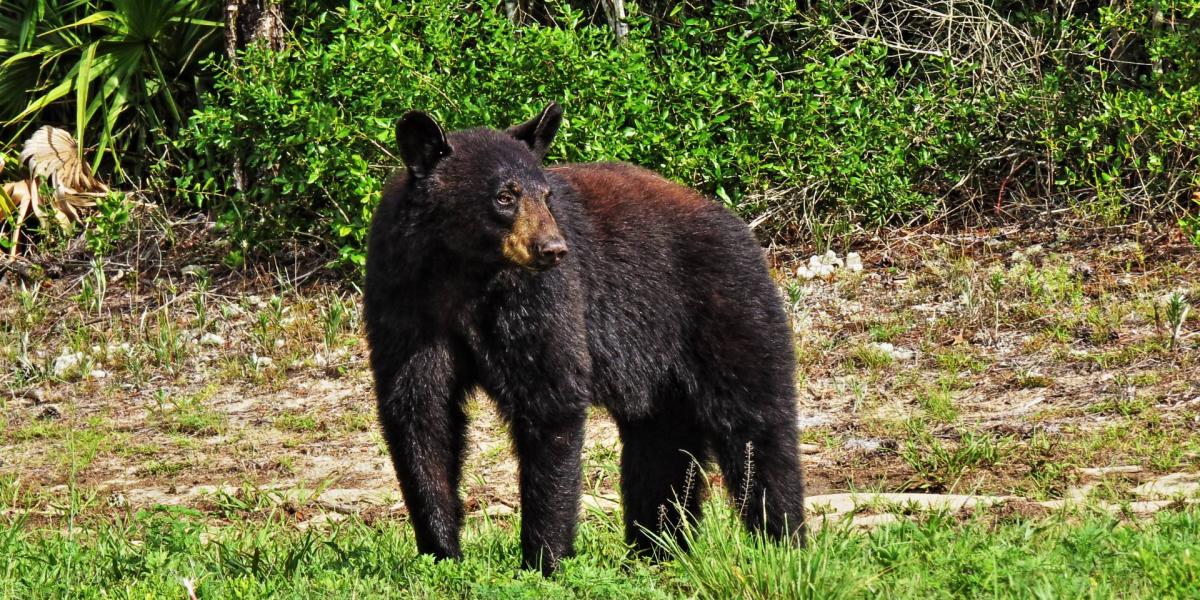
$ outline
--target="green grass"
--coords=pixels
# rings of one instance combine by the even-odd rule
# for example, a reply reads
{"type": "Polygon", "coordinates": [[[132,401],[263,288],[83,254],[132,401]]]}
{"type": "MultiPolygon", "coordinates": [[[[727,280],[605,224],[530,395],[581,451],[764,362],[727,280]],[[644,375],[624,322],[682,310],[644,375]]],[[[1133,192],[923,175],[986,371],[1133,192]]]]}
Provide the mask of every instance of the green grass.
{"type": "Polygon", "coordinates": [[[278,430],[297,433],[310,432],[318,429],[319,424],[315,416],[311,414],[298,412],[284,412],[275,418],[274,425],[278,430]]]}
{"type": "Polygon", "coordinates": [[[918,403],[928,417],[933,420],[940,423],[951,423],[959,416],[959,411],[954,402],[951,390],[946,388],[938,388],[922,391],[917,397],[918,403]]]}
{"type": "Polygon", "coordinates": [[[626,557],[616,515],[591,515],[582,524],[577,557],[566,561],[558,575],[550,580],[520,569],[516,524],[510,520],[471,520],[466,531],[463,562],[436,562],[417,554],[408,524],[386,520],[371,526],[352,519],[321,530],[302,531],[277,519],[214,525],[195,509],[163,508],[91,523],[84,517],[68,530],[54,525],[38,529],[18,519],[0,526],[0,598],[185,598],[184,579],[195,582],[198,598],[675,598],[923,598],[978,597],[1030,598],[1193,597],[1200,593],[1200,509],[1161,513],[1151,521],[1129,523],[1103,514],[1071,519],[1063,517],[958,520],[935,514],[919,522],[907,522],[861,533],[834,526],[811,535],[809,548],[797,552],[742,533],[725,503],[709,502],[710,516],[689,538],[693,550],[660,564],[626,557]]]}

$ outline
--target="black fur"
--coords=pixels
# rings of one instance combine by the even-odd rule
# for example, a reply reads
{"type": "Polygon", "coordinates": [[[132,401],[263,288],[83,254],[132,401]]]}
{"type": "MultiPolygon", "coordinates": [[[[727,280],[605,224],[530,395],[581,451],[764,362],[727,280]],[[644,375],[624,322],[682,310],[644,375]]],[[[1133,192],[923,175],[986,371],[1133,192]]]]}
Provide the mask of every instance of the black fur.
{"type": "Polygon", "coordinates": [[[692,462],[715,458],[748,526],[776,537],[803,542],[803,490],[797,443],[793,351],[785,312],[760,248],[743,222],[717,204],[647,171],[625,164],[567,165],[546,169],[539,163],[562,118],[556,104],[539,116],[506,132],[482,128],[446,134],[424,113],[409,113],[397,130],[409,170],[388,183],[371,227],[364,309],[381,422],[421,550],[442,558],[459,556],[463,507],[458,494],[466,420],[463,407],[467,394],[480,387],[493,399],[510,426],[519,462],[524,565],[550,573],[573,549],[581,485],[581,452],[587,406],[603,405],[616,420],[624,446],[622,481],[627,538],[639,551],[653,548],[645,530],[658,531],[698,517],[704,478],[688,471],[692,462]],[[565,240],[567,251],[548,262],[514,263],[501,249],[506,240],[533,252],[551,239],[565,240]],[[516,224],[540,208],[551,216],[516,224]],[[682,500],[689,514],[679,515],[672,506],[682,500]]]}

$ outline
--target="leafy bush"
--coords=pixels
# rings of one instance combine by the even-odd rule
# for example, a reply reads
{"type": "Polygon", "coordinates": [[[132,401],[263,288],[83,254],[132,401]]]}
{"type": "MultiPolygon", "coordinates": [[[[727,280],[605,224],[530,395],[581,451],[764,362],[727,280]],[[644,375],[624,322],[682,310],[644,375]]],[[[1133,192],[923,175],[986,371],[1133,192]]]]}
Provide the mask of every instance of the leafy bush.
{"type": "Polygon", "coordinates": [[[956,2],[972,18],[930,23],[937,10],[901,11],[907,3],[842,0],[797,13],[793,2],[770,0],[737,7],[720,1],[702,15],[675,13],[670,27],[633,15],[625,42],[616,46],[606,29],[585,25],[581,14],[566,12],[556,26],[511,26],[498,5],[457,0],[373,0],[305,19],[293,46],[277,54],[251,48],[236,70],[220,73],[178,144],[186,156],[175,182],[189,200],[215,211],[240,248],[231,249],[235,257],[272,247],[299,232],[337,248],[342,261],[361,264],[364,235],[384,177],[400,164],[393,150],[393,121],[410,107],[431,110],[450,128],[507,125],[525,119],[551,99],[564,103],[568,118],[549,159],[561,161],[628,160],[716,196],[759,225],[764,236],[791,239],[840,215],[877,225],[984,204],[999,211],[1031,196],[1119,219],[1139,210],[1177,206],[1196,183],[1195,161],[1200,145],[1195,119],[1200,105],[1197,0],[1172,3],[1171,27],[1153,28],[1134,19],[1160,3],[1143,0],[1093,13],[1001,12],[1001,2],[956,2]],[[1141,39],[1145,59],[1113,55],[1109,39],[1141,39]],[[894,40],[872,20],[881,17],[899,24],[894,40]],[[239,192],[235,186],[233,165],[240,165],[250,182],[239,192]],[[1126,73],[1125,65],[1143,60],[1149,67],[1126,73]]]}

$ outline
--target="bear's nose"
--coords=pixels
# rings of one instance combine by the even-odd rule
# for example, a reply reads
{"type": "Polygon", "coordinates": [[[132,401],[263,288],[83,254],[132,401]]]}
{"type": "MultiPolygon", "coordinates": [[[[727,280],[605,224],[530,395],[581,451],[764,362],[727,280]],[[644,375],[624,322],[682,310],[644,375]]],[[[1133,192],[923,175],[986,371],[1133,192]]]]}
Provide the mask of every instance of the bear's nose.
{"type": "Polygon", "coordinates": [[[537,242],[537,251],[539,256],[544,263],[555,264],[569,251],[565,240],[556,237],[551,239],[537,242]]]}

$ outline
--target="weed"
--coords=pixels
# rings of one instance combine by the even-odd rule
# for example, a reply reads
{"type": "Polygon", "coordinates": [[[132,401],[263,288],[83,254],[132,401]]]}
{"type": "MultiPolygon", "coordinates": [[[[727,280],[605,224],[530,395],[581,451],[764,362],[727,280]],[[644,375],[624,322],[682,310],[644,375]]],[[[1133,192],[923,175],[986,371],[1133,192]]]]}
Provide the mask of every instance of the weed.
{"type": "Polygon", "coordinates": [[[139,467],[135,472],[136,476],[150,478],[169,477],[177,475],[193,466],[191,462],[186,460],[152,460],[139,467]]]}
{"type": "Polygon", "coordinates": [[[155,326],[152,332],[147,334],[146,341],[157,366],[171,370],[177,370],[186,353],[186,348],[178,324],[167,308],[155,312],[155,326]]]}
{"type": "Polygon", "coordinates": [[[104,262],[102,258],[93,258],[90,264],[90,268],[81,281],[81,293],[76,297],[81,307],[85,312],[93,312],[98,315],[102,310],[107,289],[107,278],[103,268],[104,262]]]}
{"type": "Polygon", "coordinates": [[[274,419],[274,425],[278,430],[298,433],[316,431],[320,425],[317,420],[312,414],[297,412],[284,412],[274,419]]]}
{"type": "Polygon", "coordinates": [[[935,352],[934,357],[939,368],[948,373],[960,373],[966,371],[980,373],[986,370],[988,365],[987,361],[977,357],[965,349],[951,348],[935,352]]]}
{"type": "Polygon", "coordinates": [[[868,333],[871,341],[878,343],[889,343],[894,342],[897,338],[905,333],[907,329],[904,325],[897,323],[879,323],[869,326],[868,333]]]}
{"type": "Polygon", "coordinates": [[[857,347],[851,352],[850,357],[854,365],[871,370],[880,370],[891,366],[895,361],[894,357],[890,353],[883,349],[872,345],[862,345],[857,347]]]}
{"type": "Polygon", "coordinates": [[[1174,291],[1170,296],[1167,303],[1166,314],[1167,321],[1170,327],[1170,349],[1175,350],[1181,331],[1191,307],[1184,295],[1174,291]]]}
{"type": "Polygon", "coordinates": [[[207,331],[209,327],[210,314],[209,297],[210,280],[206,270],[198,274],[195,286],[195,290],[192,296],[192,303],[196,316],[196,325],[199,331],[207,331]]]}
{"type": "Polygon", "coordinates": [[[339,429],[344,432],[348,433],[363,432],[369,430],[375,420],[373,414],[362,412],[347,412],[340,415],[338,419],[339,429]]]}
{"type": "Polygon", "coordinates": [[[211,385],[198,393],[182,397],[169,397],[163,389],[155,393],[156,405],[152,410],[151,418],[166,432],[190,435],[217,435],[224,431],[226,424],[226,416],[204,405],[217,389],[211,385]]]}
{"type": "Polygon", "coordinates": [[[997,438],[966,430],[960,433],[957,444],[950,445],[932,436],[920,421],[909,421],[909,438],[900,446],[899,455],[916,473],[920,487],[942,490],[952,489],[969,468],[994,465],[1002,458],[1011,446],[1011,440],[997,438]]]}
{"type": "Polygon", "coordinates": [[[1022,389],[1048,388],[1054,385],[1054,378],[1044,375],[1032,370],[1023,370],[1016,374],[1014,383],[1017,388],[1022,389]]]}
{"type": "Polygon", "coordinates": [[[959,412],[954,403],[951,390],[944,387],[927,390],[918,395],[917,400],[919,405],[931,420],[941,423],[952,423],[958,416],[959,412]]]}

